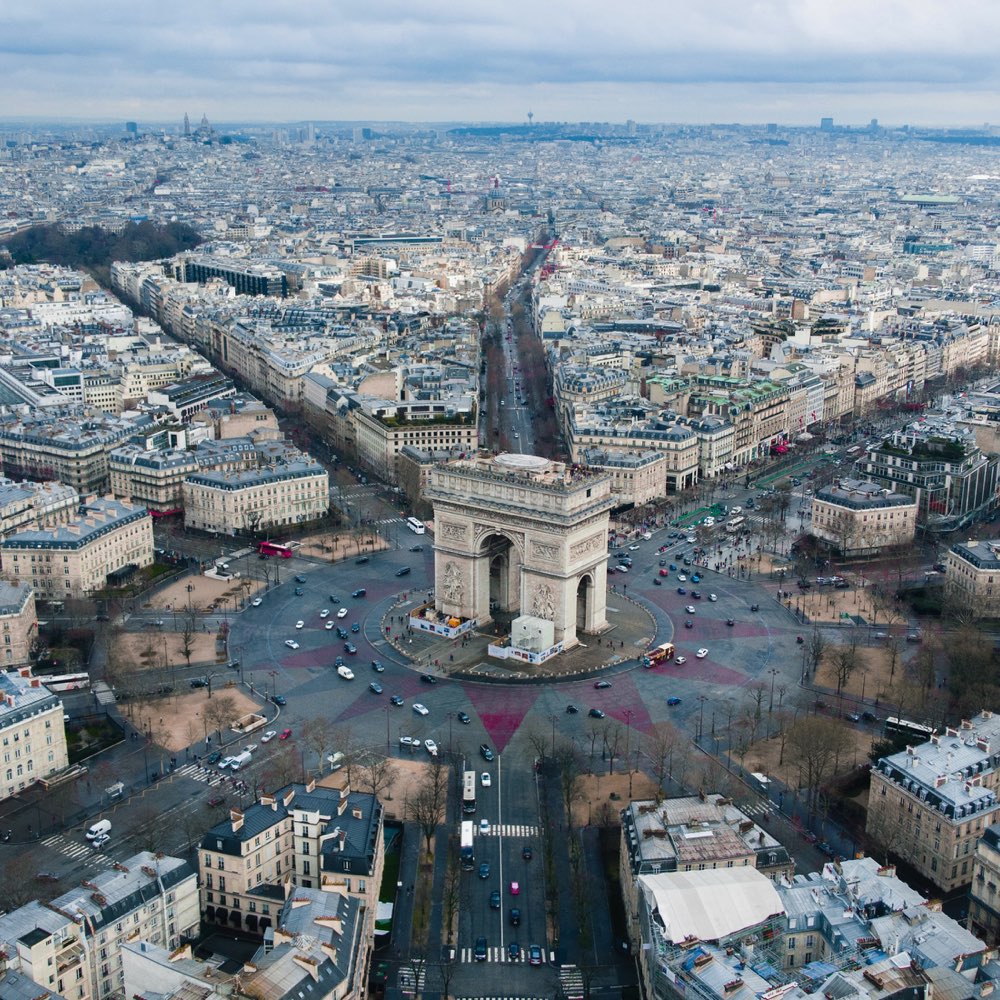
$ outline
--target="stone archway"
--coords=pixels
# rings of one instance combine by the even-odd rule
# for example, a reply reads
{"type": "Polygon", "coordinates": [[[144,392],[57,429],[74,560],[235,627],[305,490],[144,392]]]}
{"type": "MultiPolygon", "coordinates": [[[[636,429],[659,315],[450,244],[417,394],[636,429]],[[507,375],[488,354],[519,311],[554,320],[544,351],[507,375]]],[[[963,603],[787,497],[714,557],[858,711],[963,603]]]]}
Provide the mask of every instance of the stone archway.
{"type": "Polygon", "coordinates": [[[483,456],[449,463],[434,470],[425,496],[434,504],[435,548],[435,607],[445,615],[487,623],[495,609],[540,617],[552,622],[555,640],[568,648],[577,643],[577,631],[600,632],[607,628],[605,609],[608,514],[614,502],[610,492],[610,476],[549,461],[538,456],[505,454],[492,458],[483,456]]]}

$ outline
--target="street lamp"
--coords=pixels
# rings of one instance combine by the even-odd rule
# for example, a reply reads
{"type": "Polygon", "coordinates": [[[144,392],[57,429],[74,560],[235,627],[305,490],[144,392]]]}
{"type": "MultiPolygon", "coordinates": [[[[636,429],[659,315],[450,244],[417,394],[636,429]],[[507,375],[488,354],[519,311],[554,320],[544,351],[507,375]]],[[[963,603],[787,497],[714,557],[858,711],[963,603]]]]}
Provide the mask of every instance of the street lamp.
{"type": "Polygon", "coordinates": [[[769,707],[769,715],[772,713],[773,707],[774,690],[775,678],[779,672],[777,668],[772,667],[768,671],[771,677],[769,707]]]}
{"type": "Polygon", "coordinates": [[[555,729],[557,718],[556,714],[552,714],[549,718],[550,718],[552,730],[552,755],[554,759],[555,753],[555,729]]]}
{"type": "Polygon", "coordinates": [[[709,699],[704,695],[698,695],[699,707],[699,719],[697,739],[700,741],[703,730],[703,715],[704,703],[709,699]]]}
{"type": "Polygon", "coordinates": [[[626,729],[626,743],[625,756],[627,762],[628,760],[630,736],[630,727],[632,718],[634,714],[631,709],[625,709],[626,729]]]}

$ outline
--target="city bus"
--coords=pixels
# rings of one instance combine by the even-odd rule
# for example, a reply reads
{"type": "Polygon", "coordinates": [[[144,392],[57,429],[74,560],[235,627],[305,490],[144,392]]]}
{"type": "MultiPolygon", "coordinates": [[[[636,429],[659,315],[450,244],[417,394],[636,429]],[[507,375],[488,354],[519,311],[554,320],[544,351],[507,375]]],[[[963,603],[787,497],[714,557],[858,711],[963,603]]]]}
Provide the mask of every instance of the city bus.
{"type": "Polygon", "coordinates": [[[726,524],[726,531],[730,533],[738,532],[746,522],[746,518],[742,516],[737,516],[730,519],[726,524]]]}
{"type": "Polygon", "coordinates": [[[89,673],[81,672],[47,676],[39,675],[39,679],[44,686],[55,692],[64,692],[74,690],[83,690],[90,687],[91,681],[89,673]]]}
{"type": "Polygon", "coordinates": [[[673,659],[675,652],[675,648],[674,644],[668,642],[660,645],[648,651],[644,658],[644,666],[652,667],[662,662],[666,662],[673,659]]]}
{"type": "Polygon", "coordinates": [[[460,827],[460,859],[463,870],[470,871],[474,869],[475,863],[474,838],[474,823],[470,820],[466,821],[462,821],[460,827]]]}
{"type": "Polygon", "coordinates": [[[896,717],[887,717],[884,724],[884,735],[890,738],[897,736],[904,736],[917,742],[928,742],[935,731],[933,727],[896,717]]]}
{"type": "Polygon", "coordinates": [[[425,524],[420,520],[414,517],[408,517],[406,521],[407,527],[416,534],[424,534],[426,530],[425,524]]]}
{"type": "Polygon", "coordinates": [[[289,546],[274,542],[265,541],[258,543],[258,554],[265,556],[276,556],[282,558],[291,558],[292,554],[292,550],[289,546]]]}
{"type": "Polygon", "coordinates": [[[475,771],[464,771],[463,776],[462,807],[463,814],[470,815],[476,813],[476,799],[477,775],[475,771]]]}

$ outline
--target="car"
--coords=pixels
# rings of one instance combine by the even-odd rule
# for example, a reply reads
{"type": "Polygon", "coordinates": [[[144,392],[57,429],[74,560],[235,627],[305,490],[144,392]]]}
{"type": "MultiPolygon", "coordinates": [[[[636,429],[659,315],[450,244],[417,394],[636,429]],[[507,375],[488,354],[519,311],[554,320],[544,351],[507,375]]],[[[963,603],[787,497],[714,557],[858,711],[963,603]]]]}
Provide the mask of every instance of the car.
{"type": "Polygon", "coordinates": [[[691,619],[686,619],[685,622],[685,628],[689,629],[693,628],[693,620],[691,619]]]}
{"type": "Polygon", "coordinates": [[[277,736],[277,732],[272,730],[271,730],[264,733],[260,738],[261,745],[267,743],[277,736]]]}
{"type": "Polygon", "coordinates": [[[293,640],[289,639],[290,640],[285,640],[284,644],[289,648],[294,650],[300,648],[299,643],[293,640]]]}
{"type": "Polygon", "coordinates": [[[337,666],[337,674],[342,678],[349,681],[354,679],[354,674],[346,665],[337,666]]]}
{"type": "Polygon", "coordinates": [[[691,593],[691,597],[695,599],[701,599],[701,595],[700,591],[692,590],[691,593]]]}
{"type": "Polygon", "coordinates": [[[706,658],[710,651],[706,648],[699,648],[696,653],[696,658],[706,658]]]}
{"type": "Polygon", "coordinates": [[[686,595],[687,592],[685,587],[678,587],[676,592],[680,595],[686,595]]]}
{"type": "Polygon", "coordinates": [[[420,739],[405,735],[399,737],[399,745],[414,748],[419,748],[422,744],[420,739]]]}
{"type": "Polygon", "coordinates": [[[417,544],[418,545],[411,546],[409,550],[411,552],[421,552],[425,549],[423,545],[417,544]]]}
{"type": "Polygon", "coordinates": [[[352,592],[352,597],[356,599],[365,597],[367,592],[365,588],[358,588],[352,592]]]}
{"type": "Polygon", "coordinates": [[[491,826],[489,820],[485,818],[482,818],[479,823],[479,833],[485,835],[490,833],[491,826]]]}
{"type": "Polygon", "coordinates": [[[861,721],[861,715],[856,712],[849,712],[844,714],[844,718],[852,722],[856,723],[861,721]]]}
{"type": "Polygon", "coordinates": [[[426,716],[430,713],[426,706],[421,703],[415,702],[412,707],[414,712],[421,716],[426,716]]]}
{"type": "Polygon", "coordinates": [[[677,576],[677,580],[682,583],[688,582],[687,581],[687,576],[684,574],[680,574],[677,576]]]}
{"type": "Polygon", "coordinates": [[[533,854],[533,848],[529,845],[524,845],[522,849],[522,859],[528,861],[532,860],[533,854]]]}
{"type": "Polygon", "coordinates": [[[383,689],[382,685],[375,681],[371,681],[369,685],[369,690],[373,693],[380,695],[383,693],[383,689]]]}
{"type": "Polygon", "coordinates": [[[509,885],[510,894],[513,896],[516,896],[520,894],[520,886],[518,881],[511,881],[509,885]]]}
{"type": "Polygon", "coordinates": [[[479,751],[482,757],[488,762],[492,762],[495,758],[494,752],[489,745],[484,743],[479,745],[479,751]]]}
{"type": "Polygon", "coordinates": [[[667,699],[667,706],[673,707],[681,704],[682,700],[681,698],[675,696],[667,699]]]}
{"type": "Polygon", "coordinates": [[[568,704],[565,709],[566,714],[577,714],[579,710],[576,706],[572,704],[568,704]]]}
{"type": "Polygon", "coordinates": [[[358,648],[353,643],[348,641],[349,642],[345,642],[345,652],[351,655],[355,655],[358,651],[358,648]]]}
{"type": "Polygon", "coordinates": [[[294,592],[296,596],[303,596],[304,592],[302,588],[300,587],[296,587],[294,592]]]}
{"type": "Polygon", "coordinates": [[[696,608],[692,605],[687,605],[685,608],[686,613],[691,614],[696,614],[696,608]]]}
{"type": "Polygon", "coordinates": [[[490,908],[499,910],[501,907],[501,894],[499,890],[492,890],[490,894],[489,901],[490,908]]]}
{"type": "Polygon", "coordinates": [[[475,961],[486,961],[488,954],[487,943],[485,937],[478,937],[476,941],[474,949],[474,957],[475,961]]]}
{"type": "Polygon", "coordinates": [[[667,560],[665,559],[660,559],[658,563],[659,567],[666,567],[667,565],[667,560]]]}
{"type": "Polygon", "coordinates": [[[674,563],[670,563],[668,567],[668,569],[672,572],[676,572],[678,568],[676,564],[674,563]]]}
{"type": "Polygon", "coordinates": [[[682,561],[684,566],[692,566],[692,560],[689,556],[685,556],[682,561]]]}
{"type": "Polygon", "coordinates": [[[298,620],[295,625],[296,630],[297,629],[302,629],[304,626],[304,621],[302,620],[298,620]]]}
{"type": "Polygon", "coordinates": [[[334,622],[331,620],[326,622],[324,626],[325,630],[331,630],[335,627],[334,622]]]}
{"type": "Polygon", "coordinates": [[[301,575],[296,575],[294,578],[294,582],[303,584],[306,582],[306,578],[301,575]]]}
{"type": "Polygon", "coordinates": [[[731,627],[735,625],[735,619],[731,618],[728,618],[726,622],[727,626],[731,627]]]}
{"type": "Polygon", "coordinates": [[[699,575],[697,574],[692,574],[691,578],[691,582],[695,583],[699,583],[701,579],[699,575]]]}
{"type": "Polygon", "coordinates": [[[355,560],[356,565],[362,565],[367,564],[370,560],[368,556],[361,556],[355,560]]]}
{"type": "Polygon", "coordinates": [[[207,764],[216,764],[222,759],[223,755],[221,751],[215,751],[208,756],[206,760],[207,764]]]}
{"type": "Polygon", "coordinates": [[[589,717],[597,719],[601,719],[605,718],[605,712],[597,708],[591,708],[588,713],[589,717]]]}
{"type": "Polygon", "coordinates": [[[284,696],[273,695],[271,700],[273,704],[277,706],[282,707],[286,706],[287,702],[284,696]]]}
{"type": "Polygon", "coordinates": [[[374,671],[378,673],[384,672],[385,668],[380,660],[372,660],[371,665],[374,671]]]}
{"type": "Polygon", "coordinates": [[[827,841],[822,841],[817,845],[819,850],[824,854],[831,858],[834,854],[834,851],[831,845],[827,841]]]}
{"type": "Polygon", "coordinates": [[[686,657],[682,655],[675,656],[674,662],[679,665],[683,665],[686,661],[686,657]]]}
{"type": "Polygon", "coordinates": [[[758,604],[754,604],[752,605],[751,606],[751,612],[758,612],[759,610],[759,606],[758,604]]]}
{"type": "Polygon", "coordinates": [[[808,843],[813,844],[818,843],[818,837],[813,831],[809,830],[805,830],[802,834],[803,839],[808,843]]]}
{"type": "Polygon", "coordinates": [[[397,570],[394,575],[397,577],[402,577],[411,573],[411,567],[407,566],[404,566],[397,570]]]}
{"type": "Polygon", "coordinates": [[[622,564],[618,566],[617,572],[622,573],[629,573],[629,568],[626,564],[622,564]]]}
{"type": "Polygon", "coordinates": [[[537,944],[531,944],[529,947],[529,964],[533,966],[538,966],[542,965],[543,959],[542,949],[537,944]]]}
{"type": "Polygon", "coordinates": [[[355,622],[351,624],[351,632],[355,634],[359,633],[360,629],[359,623],[355,622]]]}
{"type": "Polygon", "coordinates": [[[110,834],[105,833],[99,835],[92,840],[91,843],[94,848],[99,850],[111,840],[110,834]]]}
{"type": "MultiPolygon", "coordinates": [[[[519,943],[513,941],[508,944],[507,951],[509,961],[519,961],[521,953],[519,943]]],[[[513,909],[511,912],[511,921],[514,926],[520,925],[520,914],[519,910],[513,909]],[[517,913],[517,924],[514,923],[514,914],[517,913]]]]}
{"type": "Polygon", "coordinates": [[[325,608],[320,611],[319,616],[322,619],[327,619],[331,611],[327,608],[325,608]]]}
{"type": "Polygon", "coordinates": [[[204,678],[192,678],[190,681],[190,688],[200,688],[208,686],[208,681],[204,678]]]}
{"type": "Polygon", "coordinates": [[[343,656],[339,655],[335,658],[334,666],[337,667],[344,666],[346,662],[343,656]]]}
{"type": "Polygon", "coordinates": [[[258,747],[257,744],[249,744],[242,748],[242,752],[251,753],[255,752],[258,747]]]}
{"type": "Polygon", "coordinates": [[[658,586],[662,586],[662,580],[658,577],[654,577],[653,580],[654,585],[658,586]]]}
{"type": "Polygon", "coordinates": [[[635,551],[639,549],[641,547],[637,544],[632,544],[627,547],[631,551],[635,551]]]}
{"type": "Polygon", "coordinates": [[[601,680],[594,682],[594,689],[607,689],[612,687],[612,682],[605,680],[601,680]]]}
{"type": "Polygon", "coordinates": [[[708,598],[710,602],[717,602],[718,598],[716,594],[713,593],[709,593],[708,598]]]}
{"type": "Polygon", "coordinates": [[[435,741],[431,739],[425,739],[424,746],[430,755],[436,757],[438,754],[438,747],[435,741]]]}
{"type": "Polygon", "coordinates": [[[480,879],[489,879],[491,872],[491,867],[488,862],[484,862],[479,865],[478,874],[480,879]]]}
{"type": "Polygon", "coordinates": [[[289,728],[285,728],[281,733],[278,740],[286,741],[292,737],[292,730],[289,728]]]}
{"type": "Polygon", "coordinates": [[[225,800],[224,796],[220,795],[214,795],[208,799],[206,803],[208,807],[215,807],[223,804],[225,800]]]}
{"type": "Polygon", "coordinates": [[[422,682],[433,685],[438,683],[438,678],[431,674],[423,673],[420,678],[422,682]]]}
{"type": "Polygon", "coordinates": [[[481,783],[482,787],[491,787],[491,776],[489,772],[482,772],[481,777],[481,783]]]}
{"type": "Polygon", "coordinates": [[[879,717],[874,713],[870,711],[866,710],[862,714],[861,718],[868,722],[875,723],[879,722],[879,717]]]}
{"type": "Polygon", "coordinates": [[[350,634],[347,629],[346,629],[341,626],[336,627],[337,634],[340,639],[346,640],[350,634]]]}
{"type": "Polygon", "coordinates": [[[402,696],[395,694],[390,697],[390,701],[392,705],[397,706],[402,706],[406,703],[402,696]]]}
{"type": "Polygon", "coordinates": [[[348,609],[345,607],[341,607],[337,612],[337,619],[343,619],[348,613],[348,609]]]}
{"type": "Polygon", "coordinates": [[[217,766],[219,770],[224,770],[230,768],[232,764],[236,759],[234,756],[230,755],[225,757],[219,761],[217,766]]]}
{"type": "Polygon", "coordinates": [[[459,722],[467,725],[471,723],[471,718],[465,711],[459,711],[456,716],[459,722]]]}
{"type": "Polygon", "coordinates": [[[258,597],[253,599],[251,603],[252,607],[257,607],[261,606],[263,602],[261,598],[258,597]]]}

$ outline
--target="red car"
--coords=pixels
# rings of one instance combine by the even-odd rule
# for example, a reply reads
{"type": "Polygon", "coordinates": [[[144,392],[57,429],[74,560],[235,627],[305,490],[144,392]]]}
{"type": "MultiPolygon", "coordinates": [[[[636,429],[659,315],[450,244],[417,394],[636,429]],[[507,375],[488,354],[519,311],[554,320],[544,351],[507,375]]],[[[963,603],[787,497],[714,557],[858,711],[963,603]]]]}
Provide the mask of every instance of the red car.
{"type": "Polygon", "coordinates": [[[283,741],[288,740],[292,735],[292,729],[286,729],[280,734],[279,739],[283,741]]]}

